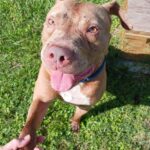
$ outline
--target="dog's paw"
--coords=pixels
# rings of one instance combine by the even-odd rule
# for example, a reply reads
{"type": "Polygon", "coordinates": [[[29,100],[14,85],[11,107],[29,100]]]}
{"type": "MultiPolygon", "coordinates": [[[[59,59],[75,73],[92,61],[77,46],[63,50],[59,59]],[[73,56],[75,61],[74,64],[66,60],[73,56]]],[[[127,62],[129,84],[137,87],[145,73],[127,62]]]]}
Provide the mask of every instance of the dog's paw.
{"type": "Polygon", "coordinates": [[[71,121],[71,128],[73,132],[79,132],[80,128],[80,123],[75,121],[71,121]]]}

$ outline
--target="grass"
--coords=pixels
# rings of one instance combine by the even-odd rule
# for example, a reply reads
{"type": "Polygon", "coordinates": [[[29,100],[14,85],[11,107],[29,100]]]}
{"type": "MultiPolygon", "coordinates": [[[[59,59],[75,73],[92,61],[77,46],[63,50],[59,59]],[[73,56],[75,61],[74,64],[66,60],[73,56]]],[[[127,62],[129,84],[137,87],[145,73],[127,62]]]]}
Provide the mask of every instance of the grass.
{"type": "MultiPolygon", "coordinates": [[[[38,133],[46,136],[46,139],[42,146],[47,150],[150,150],[150,77],[137,74],[131,74],[125,69],[118,69],[112,64],[118,57],[116,50],[119,42],[118,38],[115,34],[111,42],[110,53],[108,59],[108,79],[107,90],[102,99],[83,119],[81,125],[81,130],[79,134],[75,134],[70,131],[69,119],[73,114],[75,107],[58,100],[50,107],[48,112],[38,133]]],[[[40,48],[41,50],[40,36],[42,28],[42,24],[49,9],[53,5],[53,1],[49,0],[28,0],[24,1],[6,0],[0,0],[0,17],[1,35],[0,39],[1,43],[0,52],[0,145],[3,145],[11,139],[18,136],[26,117],[28,108],[31,102],[34,83],[35,82],[40,64],[40,48]]],[[[112,31],[119,25],[118,20],[114,18],[112,31]]],[[[93,0],[94,3],[104,2],[107,0],[93,0]]]]}

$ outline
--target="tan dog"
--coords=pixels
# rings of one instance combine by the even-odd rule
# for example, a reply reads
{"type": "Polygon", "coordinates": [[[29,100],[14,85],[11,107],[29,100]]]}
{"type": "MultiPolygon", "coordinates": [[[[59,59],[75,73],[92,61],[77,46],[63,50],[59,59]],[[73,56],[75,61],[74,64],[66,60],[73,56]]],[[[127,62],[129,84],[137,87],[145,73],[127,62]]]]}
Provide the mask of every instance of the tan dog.
{"type": "Polygon", "coordinates": [[[102,96],[106,88],[106,74],[105,63],[104,59],[108,52],[108,47],[111,35],[110,36],[111,19],[110,15],[114,15],[118,16],[121,22],[122,26],[126,29],[131,29],[127,23],[119,6],[116,2],[109,3],[102,5],[102,6],[90,3],[81,3],[74,0],[58,0],[53,8],[49,12],[46,19],[42,33],[42,40],[43,48],[42,46],[41,56],[42,62],[37,81],[36,82],[33,98],[33,101],[29,109],[27,120],[23,129],[19,137],[24,137],[25,135],[30,134],[32,138],[32,140],[29,145],[23,149],[32,150],[36,144],[36,131],[40,125],[43,119],[50,104],[54,101],[56,97],[61,96],[65,101],[76,105],[76,111],[74,115],[71,120],[71,126],[73,131],[78,131],[81,117],[88,112],[92,105],[94,105],[102,96]]]}

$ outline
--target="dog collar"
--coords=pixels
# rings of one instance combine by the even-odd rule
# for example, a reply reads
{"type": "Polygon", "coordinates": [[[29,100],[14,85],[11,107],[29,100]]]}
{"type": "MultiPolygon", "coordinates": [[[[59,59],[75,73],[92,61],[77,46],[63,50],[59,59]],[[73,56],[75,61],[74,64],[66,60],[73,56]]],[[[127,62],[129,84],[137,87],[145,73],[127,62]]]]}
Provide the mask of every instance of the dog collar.
{"type": "Polygon", "coordinates": [[[106,59],[104,59],[102,63],[95,72],[86,78],[80,81],[80,82],[84,82],[82,83],[87,82],[88,82],[94,79],[99,75],[101,74],[104,68],[106,63],[106,59]]]}

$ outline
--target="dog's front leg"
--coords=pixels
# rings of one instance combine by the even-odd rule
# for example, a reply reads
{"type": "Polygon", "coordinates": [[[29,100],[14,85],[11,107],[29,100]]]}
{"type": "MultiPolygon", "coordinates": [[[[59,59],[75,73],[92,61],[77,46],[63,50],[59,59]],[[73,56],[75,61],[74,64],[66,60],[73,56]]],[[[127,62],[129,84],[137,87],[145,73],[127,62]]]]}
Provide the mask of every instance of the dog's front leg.
{"type": "Polygon", "coordinates": [[[27,115],[27,120],[24,127],[21,132],[20,137],[21,138],[28,134],[30,134],[31,138],[31,140],[27,147],[23,149],[26,150],[33,150],[36,145],[37,141],[36,140],[36,131],[40,125],[45,115],[48,108],[50,102],[43,102],[40,100],[33,100],[33,101],[29,109],[28,116],[27,115]]]}
{"type": "Polygon", "coordinates": [[[91,107],[89,106],[76,106],[76,110],[72,118],[71,119],[71,127],[73,132],[78,132],[80,129],[80,123],[82,116],[83,116],[89,111],[91,107]]]}
{"type": "Polygon", "coordinates": [[[57,94],[51,87],[50,84],[50,78],[48,74],[42,65],[41,67],[38,78],[36,82],[33,98],[33,100],[29,109],[26,122],[24,127],[21,132],[20,137],[21,138],[28,134],[30,134],[31,138],[31,140],[27,147],[23,148],[23,150],[33,150],[36,145],[36,131],[40,125],[45,115],[50,103],[56,98],[57,94]]]}

